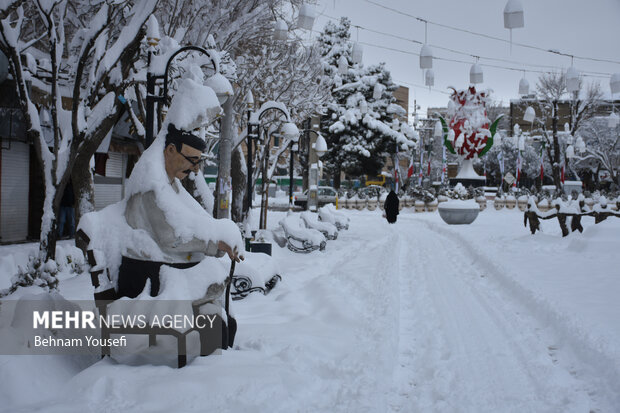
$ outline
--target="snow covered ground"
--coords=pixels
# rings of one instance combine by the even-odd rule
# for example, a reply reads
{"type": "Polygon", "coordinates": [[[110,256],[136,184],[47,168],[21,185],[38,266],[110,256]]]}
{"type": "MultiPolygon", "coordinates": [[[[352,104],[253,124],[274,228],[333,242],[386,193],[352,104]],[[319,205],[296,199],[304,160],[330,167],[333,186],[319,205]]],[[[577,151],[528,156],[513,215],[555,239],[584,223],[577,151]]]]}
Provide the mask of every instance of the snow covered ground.
{"type": "MultiPolygon", "coordinates": [[[[592,220],[584,220],[585,233],[562,238],[557,221],[542,221],[543,232],[533,236],[524,228],[522,212],[487,209],[470,226],[447,226],[436,213],[415,213],[405,208],[394,225],[388,225],[378,211],[346,211],[351,218],[350,228],[328,243],[326,251],[302,255],[274,246],[274,254],[282,271],[283,281],[267,296],[252,295],[233,304],[239,327],[235,349],[216,356],[192,359],[184,369],[174,369],[174,359],[150,365],[138,359],[124,360],[58,356],[0,356],[0,411],[15,412],[190,412],[195,411],[354,412],[620,412],[620,272],[616,254],[620,249],[620,220],[610,219],[595,226],[592,220]]],[[[92,291],[87,275],[62,279],[60,290],[68,298],[90,299],[92,291]]],[[[0,248],[0,271],[22,260],[29,245],[0,248]]],[[[285,212],[269,212],[268,226],[275,227],[285,212]]]]}

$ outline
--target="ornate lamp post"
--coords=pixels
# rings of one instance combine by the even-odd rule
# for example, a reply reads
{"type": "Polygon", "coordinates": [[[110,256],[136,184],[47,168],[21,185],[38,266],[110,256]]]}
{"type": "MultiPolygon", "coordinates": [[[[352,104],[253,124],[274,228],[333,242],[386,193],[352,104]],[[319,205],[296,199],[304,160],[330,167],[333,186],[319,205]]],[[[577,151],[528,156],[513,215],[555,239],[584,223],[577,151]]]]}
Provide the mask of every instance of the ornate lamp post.
{"type": "MultiPolygon", "coordinates": [[[[219,74],[219,64],[208,51],[201,47],[192,45],[182,47],[172,54],[166,64],[164,74],[157,74],[153,73],[151,62],[152,62],[152,50],[149,50],[148,61],[149,59],[149,68],[147,72],[146,120],[146,146],[148,147],[153,142],[154,130],[154,121],[155,103],[166,105],[169,101],[168,92],[168,75],[171,64],[174,58],[181,53],[187,51],[197,51],[207,56],[211,62],[217,78],[212,84],[222,86],[221,90],[214,90],[218,95],[218,99],[221,103],[225,102],[232,90],[232,86],[224,77],[219,74]],[[158,80],[163,80],[163,93],[155,95],[155,87],[158,80]]],[[[156,46],[156,43],[149,43],[156,46]]],[[[158,109],[162,108],[159,105],[158,109]]]]}

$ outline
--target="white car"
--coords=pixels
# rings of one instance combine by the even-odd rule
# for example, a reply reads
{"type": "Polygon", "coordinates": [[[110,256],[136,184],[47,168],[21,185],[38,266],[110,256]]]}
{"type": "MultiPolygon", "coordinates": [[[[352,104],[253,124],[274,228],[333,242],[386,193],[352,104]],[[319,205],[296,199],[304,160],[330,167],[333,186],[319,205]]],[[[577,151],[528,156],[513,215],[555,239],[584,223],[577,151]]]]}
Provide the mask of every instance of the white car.
{"type": "MultiPolygon", "coordinates": [[[[318,207],[331,203],[336,204],[338,196],[337,197],[337,192],[333,187],[325,186],[318,186],[318,207]]],[[[305,209],[307,205],[308,194],[308,190],[305,190],[302,194],[298,194],[294,195],[294,205],[299,206],[305,209]]]]}

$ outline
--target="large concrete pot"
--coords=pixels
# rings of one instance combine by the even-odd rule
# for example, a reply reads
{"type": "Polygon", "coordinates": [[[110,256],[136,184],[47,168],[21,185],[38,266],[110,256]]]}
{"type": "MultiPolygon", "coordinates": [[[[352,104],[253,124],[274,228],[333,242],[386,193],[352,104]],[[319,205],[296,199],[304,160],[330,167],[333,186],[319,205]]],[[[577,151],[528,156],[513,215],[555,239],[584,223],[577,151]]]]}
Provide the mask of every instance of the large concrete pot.
{"type": "Polygon", "coordinates": [[[438,210],[441,217],[448,225],[460,225],[471,224],[478,216],[480,209],[479,204],[472,200],[466,201],[454,200],[439,204],[438,210]]]}

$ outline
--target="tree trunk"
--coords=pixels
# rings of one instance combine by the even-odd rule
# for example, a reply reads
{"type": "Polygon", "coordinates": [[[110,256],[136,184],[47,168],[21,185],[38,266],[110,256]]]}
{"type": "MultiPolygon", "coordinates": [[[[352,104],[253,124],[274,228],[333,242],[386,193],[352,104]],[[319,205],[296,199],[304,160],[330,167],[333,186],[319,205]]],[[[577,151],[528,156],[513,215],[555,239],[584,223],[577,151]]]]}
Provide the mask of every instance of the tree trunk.
{"type": "Polygon", "coordinates": [[[233,221],[238,223],[243,221],[243,209],[247,184],[247,169],[243,167],[245,159],[239,146],[235,151],[233,151],[231,162],[231,174],[232,194],[231,217],[233,221]]]}
{"type": "Polygon", "coordinates": [[[76,201],[75,217],[76,229],[82,216],[87,213],[95,210],[94,185],[93,176],[90,169],[90,161],[91,157],[87,154],[81,153],[77,157],[73,167],[71,177],[75,193],[76,201]]]}
{"type": "Polygon", "coordinates": [[[216,205],[215,210],[217,211],[216,218],[230,218],[228,202],[230,185],[231,165],[232,137],[233,119],[233,99],[229,98],[223,105],[224,115],[221,121],[220,133],[219,150],[218,186],[222,185],[223,187],[218,189],[216,193],[216,205]]]}

